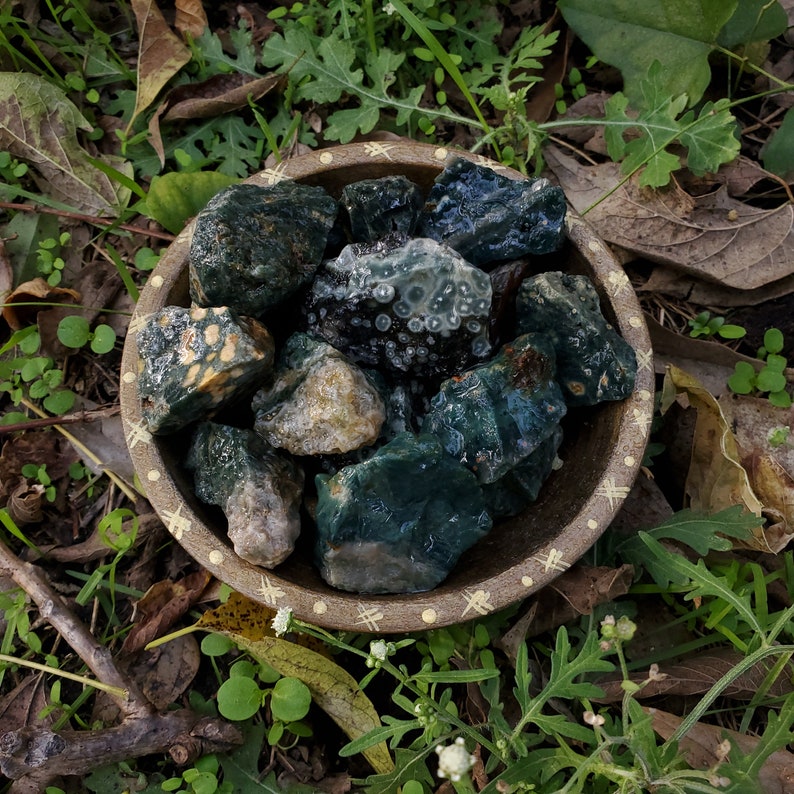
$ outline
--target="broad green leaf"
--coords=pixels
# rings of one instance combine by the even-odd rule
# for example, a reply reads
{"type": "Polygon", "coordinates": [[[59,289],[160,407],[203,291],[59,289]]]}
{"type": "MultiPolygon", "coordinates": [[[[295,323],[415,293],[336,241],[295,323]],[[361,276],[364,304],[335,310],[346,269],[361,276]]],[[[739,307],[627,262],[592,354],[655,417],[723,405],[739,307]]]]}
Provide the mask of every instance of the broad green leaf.
{"type": "Polygon", "coordinates": [[[286,677],[279,680],[274,684],[270,702],[271,712],[275,718],[287,723],[303,719],[308,713],[312,698],[311,692],[304,682],[296,678],[286,677]]]}
{"type": "Polygon", "coordinates": [[[761,41],[767,41],[785,32],[788,26],[788,21],[786,11],[777,0],[740,0],[733,14],[720,32],[718,38],[718,43],[725,48],[732,49],[738,45],[761,41]]]}
{"type": "Polygon", "coordinates": [[[789,108],[784,117],[781,125],[769,139],[762,153],[764,167],[770,171],[785,179],[791,178],[794,174],[794,108],[789,108]]]}
{"type": "Polygon", "coordinates": [[[219,172],[202,171],[193,173],[176,172],[153,177],[146,200],[141,210],[146,216],[156,221],[169,231],[176,234],[183,229],[188,219],[196,215],[218,191],[240,180],[219,172]]]}
{"type": "MultiPolygon", "coordinates": [[[[0,72],[0,150],[7,150],[14,156],[29,163],[41,177],[39,181],[42,192],[83,211],[98,214],[116,215],[129,199],[129,190],[116,182],[92,164],[88,154],[79,144],[78,131],[88,131],[93,128],[62,90],[35,74],[0,72]]],[[[104,156],[101,161],[132,178],[132,166],[124,159],[104,156]]]]}
{"type": "Polygon", "coordinates": [[[256,714],[262,704],[262,692],[257,683],[251,679],[241,676],[227,678],[220,686],[217,693],[218,710],[222,716],[230,720],[237,721],[245,720],[256,714]]]}
{"type": "Polygon", "coordinates": [[[664,91],[670,96],[686,96],[688,105],[693,105],[701,98],[710,81],[709,55],[716,43],[718,34],[732,15],[737,5],[736,0],[600,0],[558,0],[558,6],[568,24],[599,59],[620,69],[624,79],[625,93],[633,102],[641,98],[640,84],[655,59],[661,61],[664,91]]]}

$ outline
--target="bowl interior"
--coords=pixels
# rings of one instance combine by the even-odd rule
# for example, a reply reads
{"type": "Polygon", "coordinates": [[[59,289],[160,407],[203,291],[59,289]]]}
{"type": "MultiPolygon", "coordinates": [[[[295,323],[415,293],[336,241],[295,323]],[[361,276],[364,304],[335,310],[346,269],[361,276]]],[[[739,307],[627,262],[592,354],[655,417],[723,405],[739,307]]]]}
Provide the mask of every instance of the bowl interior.
{"type": "MultiPolygon", "coordinates": [[[[152,504],[171,532],[195,559],[236,590],[271,607],[289,606],[297,616],[328,627],[378,632],[404,632],[473,619],[527,596],[573,564],[606,528],[627,494],[640,465],[649,430],[652,407],[652,370],[649,339],[636,298],[621,267],[581,219],[571,214],[567,221],[568,239],[561,251],[545,258],[539,270],[563,270],[588,275],[600,293],[604,313],[637,352],[639,367],[634,393],[625,401],[570,411],[563,421],[565,436],[559,455],[565,464],[546,481],[536,502],[520,515],[497,523],[490,534],[465,553],[449,577],[439,587],[427,593],[379,596],[344,593],[326,585],[311,562],[311,526],[306,528],[295,552],[273,571],[257,568],[236,556],[227,538],[222,513],[201,503],[193,494],[192,477],[183,467],[188,435],[151,437],[142,424],[136,386],[138,365],[134,331],[147,315],[166,305],[189,305],[187,262],[192,225],[170,245],[142,292],[125,346],[122,368],[122,412],[133,462],[152,504]]],[[[427,192],[448,158],[458,155],[481,161],[512,178],[523,178],[520,174],[471,155],[413,143],[355,144],[311,153],[254,176],[249,181],[261,184],[289,178],[326,188],[336,198],[350,182],[403,173],[427,192]]]]}

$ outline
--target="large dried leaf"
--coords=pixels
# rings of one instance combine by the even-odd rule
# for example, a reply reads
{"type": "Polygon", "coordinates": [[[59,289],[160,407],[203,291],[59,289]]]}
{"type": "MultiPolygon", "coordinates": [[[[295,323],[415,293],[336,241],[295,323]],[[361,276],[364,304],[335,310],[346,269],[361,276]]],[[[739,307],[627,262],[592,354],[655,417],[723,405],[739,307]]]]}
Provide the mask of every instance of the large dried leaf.
{"type": "Polygon", "coordinates": [[[136,17],[139,33],[139,45],[136,104],[133,114],[133,120],[141,112],[151,105],[162,88],[191,58],[190,50],[170,28],[154,0],[132,0],[132,7],[136,17]]]}
{"type": "Polygon", "coordinates": [[[201,0],[176,0],[175,4],[176,10],[174,25],[179,32],[184,35],[189,35],[194,39],[199,38],[208,26],[208,21],[201,0]]]}
{"type": "MultiPolygon", "coordinates": [[[[298,678],[311,690],[313,701],[328,714],[350,738],[355,739],[382,724],[374,706],[353,677],[325,654],[314,651],[305,646],[274,636],[271,626],[273,611],[234,593],[227,603],[203,615],[197,625],[203,629],[220,632],[228,636],[258,659],[264,661],[282,675],[298,678]]],[[[394,764],[384,741],[362,752],[377,773],[387,773],[393,770],[394,764]]]]}
{"type": "MultiPolygon", "coordinates": [[[[48,704],[48,686],[45,678],[40,672],[23,678],[18,685],[4,695],[0,701],[0,724],[17,729],[29,726],[44,728],[52,726],[55,720],[54,714],[50,712],[43,717],[39,716],[48,704]]],[[[9,580],[0,577],[0,592],[8,588],[4,586],[9,580]]]]}
{"type": "MultiPolygon", "coordinates": [[[[732,650],[726,650],[721,652],[707,652],[694,655],[676,664],[660,665],[660,678],[647,683],[634,696],[639,699],[663,696],[680,696],[701,695],[709,691],[713,685],[744,659],[744,655],[732,650]]],[[[751,700],[761,688],[769,672],[770,666],[762,661],[737,677],[721,694],[725,697],[738,700],[751,700]]],[[[622,673],[598,679],[597,684],[605,692],[604,696],[593,700],[605,703],[620,702],[625,694],[622,673]]],[[[776,679],[768,691],[769,697],[784,697],[794,690],[789,676],[783,675],[776,679]]],[[[641,685],[647,678],[647,672],[630,674],[630,680],[641,685]]]]}
{"type": "Polygon", "coordinates": [[[662,411],[666,411],[675,401],[684,407],[692,407],[697,411],[691,460],[685,486],[690,508],[701,513],[712,514],[736,505],[742,505],[750,512],[759,517],[759,526],[755,533],[751,547],[766,551],[771,551],[761,526],[763,505],[754,492],[747,473],[741,464],[740,455],[736,439],[716,399],[693,376],[671,365],[667,370],[663,386],[662,411]]]}
{"type": "MultiPolygon", "coordinates": [[[[0,72],[0,148],[29,163],[40,177],[37,181],[44,194],[86,212],[115,216],[129,197],[129,190],[113,180],[93,164],[89,155],[80,145],[77,135],[79,130],[89,131],[93,128],[62,90],[37,75],[22,73],[0,72]]],[[[132,165],[119,158],[106,156],[96,159],[132,178],[132,165]]]]}
{"type": "Polygon", "coordinates": [[[168,96],[168,109],[163,119],[167,121],[214,117],[247,107],[249,97],[253,100],[257,100],[273,89],[284,77],[274,74],[256,78],[240,73],[213,76],[202,83],[176,87],[168,96]]]}
{"type": "MultiPolygon", "coordinates": [[[[717,749],[725,738],[743,754],[748,754],[755,750],[762,738],[743,734],[723,727],[697,722],[678,743],[691,768],[708,769],[714,766],[720,759],[717,754],[717,749]]],[[[783,748],[774,752],[765,760],[758,773],[759,791],[769,794],[789,794],[794,784],[794,755],[783,748]]],[[[645,709],[651,717],[654,731],[666,740],[677,730],[682,721],[682,717],[657,709],[645,709]]]]}
{"type": "Polygon", "coordinates": [[[613,162],[587,167],[552,146],[544,150],[547,162],[575,209],[582,213],[606,195],[585,216],[603,238],[636,254],[710,281],[738,289],[753,289],[794,274],[794,208],[789,203],[770,210],[751,206],[730,197],[724,188],[695,199],[675,184],[663,190],[641,189],[634,177],[618,188],[622,178],[619,166],[613,162]]]}

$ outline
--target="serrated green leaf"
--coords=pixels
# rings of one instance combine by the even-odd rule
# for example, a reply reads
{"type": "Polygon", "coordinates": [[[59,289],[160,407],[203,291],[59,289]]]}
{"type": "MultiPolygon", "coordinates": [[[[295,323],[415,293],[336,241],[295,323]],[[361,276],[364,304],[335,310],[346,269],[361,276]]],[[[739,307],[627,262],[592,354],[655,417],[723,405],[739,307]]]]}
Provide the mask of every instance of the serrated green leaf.
{"type": "Polygon", "coordinates": [[[654,60],[659,60],[662,65],[664,92],[669,96],[685,96],[690,107],[701,98],[710,81],[709,55],[715,46],[718,34],[734,12],[738,0],[645,0],[641,4],[631,0],[559,0],[557,5],[569,26],[577,33],[599,59],[620,69],[623,76],[626,95],[634,102],[639,101],[642,95],[641,84],[654,60]]]}

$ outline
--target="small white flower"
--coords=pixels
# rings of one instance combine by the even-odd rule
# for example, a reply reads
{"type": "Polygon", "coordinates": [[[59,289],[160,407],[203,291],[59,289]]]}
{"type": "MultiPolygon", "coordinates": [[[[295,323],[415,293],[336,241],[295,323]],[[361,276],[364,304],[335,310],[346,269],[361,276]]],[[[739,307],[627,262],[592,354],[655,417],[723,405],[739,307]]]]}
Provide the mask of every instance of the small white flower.
{"type": "Polygon", "coordinates": [[[458,737],[453,744],[446,746],[438,745],[435,749],[438,756],[438,777],[447,778],[454,782],[458,782],[474,765],[477,759],[474,755],[467,751],[463,737],[458,737]]]}
{"type": "Polygon", "coordinates": [[[275,616],[272,621],[272,628],[276,636],[283,636],[289,629],[292,617],[292,611],[290,607],[279,607],[275,616]]]}
{"type": "Polygon", "coordinates": [[[585,711],[583,714],[583,719],[585,723],[594,727],[599,727],[605,725],[605,718],[601,715],[596,714],[591,711],[585,711]]]}
{"type": "Polygon", "coordinates": [[[369,654],[366,660],[366,665],[371,668],[379,669],[389,656],[393,655],[396,651],[394,643],[388,643],[383,640],[375,640],[370,643],[370,649],[369,654]]]}
{"type": "Polygon", "coordinates": [[[396,13],[396,9],[391,2],[386,2],[383,7],[383,11],[390,16],[396,13]]]}

